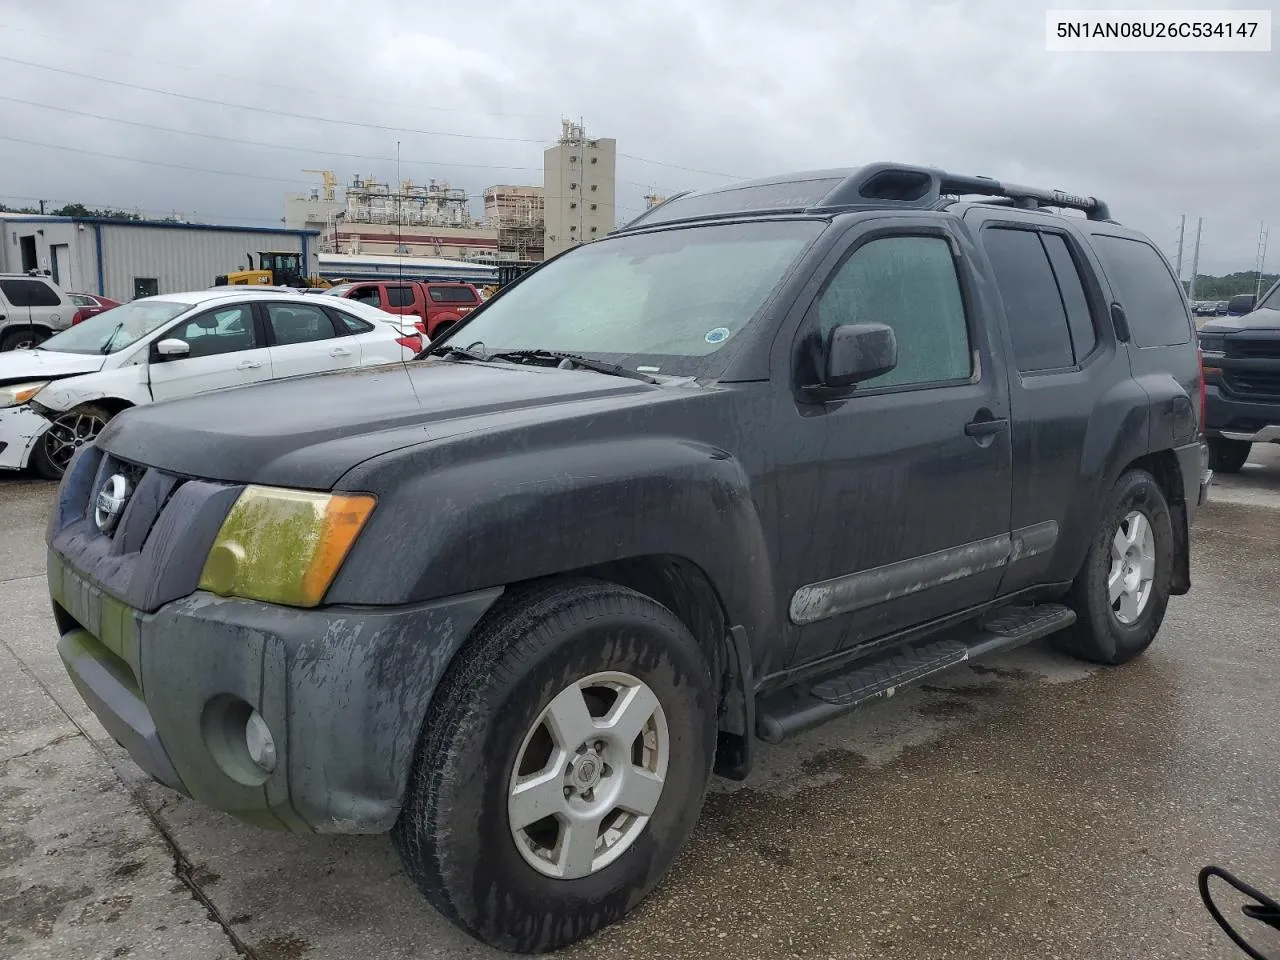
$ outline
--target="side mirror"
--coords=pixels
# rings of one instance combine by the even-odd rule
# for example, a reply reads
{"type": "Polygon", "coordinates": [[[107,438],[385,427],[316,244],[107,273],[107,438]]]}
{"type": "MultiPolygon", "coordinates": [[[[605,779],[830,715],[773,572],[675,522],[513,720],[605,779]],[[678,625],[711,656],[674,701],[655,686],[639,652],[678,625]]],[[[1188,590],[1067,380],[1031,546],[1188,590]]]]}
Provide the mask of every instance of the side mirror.
{"type": "Polygon", "coordinates": [[[823,384],[826,388],[846,388],[889,372],[897,366],[897,352],[896,335],[891,327],[881,323],[840,324],[830,331],[827,347],[823,384]]]}
{"type": "Polygon", "coordinates": [[[156,355],[163,359],[174,359],[186,356],[190,353],[190,346],[188,342],[177,338],[170,338],[159,341],[156,345],[156,355]]]}

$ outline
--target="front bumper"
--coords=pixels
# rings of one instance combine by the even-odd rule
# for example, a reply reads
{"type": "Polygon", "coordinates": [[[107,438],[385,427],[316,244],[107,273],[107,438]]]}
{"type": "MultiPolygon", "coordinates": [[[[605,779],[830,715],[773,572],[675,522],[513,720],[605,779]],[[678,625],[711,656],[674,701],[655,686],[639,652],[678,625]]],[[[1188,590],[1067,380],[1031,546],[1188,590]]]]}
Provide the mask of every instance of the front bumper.
{"type": "Polygon", "coordinates": [[[1280,442],[1280,400],[1243,400],[1225,393],[1217,383],[1207,383],[1206,387],[1205,436],[1256,442],[1280,442]]]}
{"type": "Polygon", "coordinates": [[[147,614],[129,607],[74,570],[57,551],[48,552],[48,580],[60,636],[58,649],[72,681],[105,728],[151,776],[203,803],[260,826],[304,832],[373,833],[389,830],[398,814],[427,704],[449,661],[476,622],[500,593],[500,589],[404,607],[294,609],[196,592],[147,614]],[[276,761],[269,773],[253,763],[244,744],[245,724],[253,710],[265,721],[275,743],[276,761]]]}
{"type": "Polygon", "coordinates": [[[28,405],[24,404],[19,406],[0,408],[0,469],[12,469],[19,470],[25,468],[36,445],[51,425],[51,421],[37,413],[28,405]]]}

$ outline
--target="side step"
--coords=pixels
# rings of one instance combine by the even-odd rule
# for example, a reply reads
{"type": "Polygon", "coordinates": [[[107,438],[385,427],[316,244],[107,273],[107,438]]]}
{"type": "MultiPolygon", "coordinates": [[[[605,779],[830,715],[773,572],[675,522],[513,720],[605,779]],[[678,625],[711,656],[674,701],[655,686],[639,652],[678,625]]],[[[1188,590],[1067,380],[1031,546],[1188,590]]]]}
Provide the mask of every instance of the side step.
{"type": "Polygon", "coordinates": [[[1076,612],[1061,604],[1042,604],[1033,606],[1010,606],[998,610],[965,632],[940,639],[935,636],[898,649],[881,658],[819,680],[807,689],[793,689],[771,696],[757,706],[757,736],[774,743],[850,711],[871,700],[894,695],[897,690],[969,660],[1029,643],[1075,623],[1076,612]]]}

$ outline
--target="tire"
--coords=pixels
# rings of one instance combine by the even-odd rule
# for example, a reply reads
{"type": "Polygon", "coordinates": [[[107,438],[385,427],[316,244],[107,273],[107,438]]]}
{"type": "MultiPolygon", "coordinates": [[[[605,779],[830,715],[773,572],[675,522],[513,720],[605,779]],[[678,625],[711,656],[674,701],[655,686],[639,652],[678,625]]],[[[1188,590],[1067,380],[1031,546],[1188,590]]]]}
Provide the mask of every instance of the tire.
{"type": "Polygon", "coordinates": [[[623,917],[657,885],[689,837],[702,804],[713,761],[716,732],[716,690],[705,658],[687,629],[669,610],[647,597],[622,587],[593,580],[530,589],[507,597],[486,615],[437,688],[426,716],[402,810],[391,837],[407,871],[428,900],[457,926],[484,943],[507,951],[540,952],[570,944],[623,917]],[[637,757],[654,769],[663,744],[661,719],[665,721],[666,758],[661,787],[647,822],[629,821],[621,813],[613,825],[629,844],[601,848],[597,830],[579,863],[593,871],[569,879],[550,875],[558,863],[535,856],[535,849],[556,853],[571,867],[572,835],[556,817],[532,821],[526,830],[513,829],[508,797],[515,780],[542,770],[552,791],[540,797],[558,811],[568,810],[571,800],[611,807],[611,794],[593,795],[630,781],[637,757]],[[597,700],[605,680],[591,680],[586,695],[573,695],[580,682],[599,674],[629,678],[651,691],[659,706],[625,758],[610,742],[589,766],[580,751],[557,754],[555,726],[539,722],[551,704],[587,703],[593,718],[607,708],[625,712],[631,687],[625,687],[611,707],[597,700]],[[578,779],[594,772],[600,778],[594,789],[577,792],[578,779]],[[635,753],[640,742],[655,748],[635,753]]]}
{"type": "Polygon", "coordinates": [[[1252,445],[1250,441],[1233,440],[1220,437],[1215,437],[1208,440],[1209,452],[1209,466],[1212,470],[1232,474],[1240,472],[1250,453],[1252,445]]]}
{"type": "Polygon", "coordinates": [[[50,333],[42,328],[22,326],[5,331],[0,337],[0,352],[33,347],[49,339],[50,333]]]}
{"type": "MultiPolygon", "coordinates": [[[[1125,472],[1116,484],[1084,562],[1070,590],[1067,601],[1077,613],[1077,624],[1055,636],[1056,645],[1067,653],[1092,662],[1113,665],[1124,663],[1141,654],[1153,641],[1162,622],[1170,595],[1174,546],[1172,522],[1165,496],[1153,477],[1142,469],[1125,472]],[[1144,562],[1117,561],[1113,546],[1135,539],[1133,517],[1142,517],[1150,532],[1150,550],[1138,550],[1150,564],[1150,582],[1144,601],[1139,590],[1126,591],[1116,603],[1109,587],[1110,578],[1119,570],[1122,585],[1142,583],[1144,562]],[[1136,575],[1123,576],[1129,566],[1137,571],[1136,575]]],[[[1140,528],[1136,535],[1137,545],[1142,543],[1140,528]]]]}
{"type": "Polygon", "coordinates": [[[50,427],[40,438],[32,452],[31,463],[38,475],[47,480],[60,480],[71,458],[79,448],[92,442],[113,416],[112,412],[94,404],[83,404],[58,416],[50,427]]]}
{"type": "Polygon", "coordinates": [[[448,334],[451,329],[455,326],[455,322],[451,321],[448,321],[438,324],[430,338],[430,342],[434,343],[448,334]]]}

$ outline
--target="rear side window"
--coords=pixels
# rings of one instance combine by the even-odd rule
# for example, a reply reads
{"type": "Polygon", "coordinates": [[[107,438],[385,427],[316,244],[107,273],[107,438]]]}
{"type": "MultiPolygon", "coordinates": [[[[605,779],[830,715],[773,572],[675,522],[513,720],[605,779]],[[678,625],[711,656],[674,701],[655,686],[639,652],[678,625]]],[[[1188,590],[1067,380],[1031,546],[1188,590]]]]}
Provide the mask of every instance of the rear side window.
{"type": "Polygon", "coordinates": [[[434,303],[477,303],[476,295],[467,287],[434,286],[429,288],[429,295],[434,303]]]}
{"type": "Polygon", "coordinates": [[[387,295],[387,306],[392,307],[409,307],[413,305],[414,301],[413,292],[411,287],[402,285],[388,285],[386,289],[387,295]]]}
{"type": "Polygon", "coordinates": [[[1015,364],[1021,373],[1072,367],[1075,362],[1066,314],[1054,274],[1038,233],[1028,230],[993,228],[983,232],[983,246],[990,261],[1004,306],[1013,344],[1015,364]]]}
{"type": "Polygon", "coordinates": [[[0,280],[0,289],[13,307],[37,307],[58,306],[60,302],[58,295],[51,287],[37,280],[15,279],[0,280]]]}
{"type": "Polygon", "coordinates": [[[269,325],[276,345],[281,346],[294,345],[328,339],[335,336],[335,329],[327,313],[317,306],[290,303],[286,304],[270,303],[265,305],[269,325]]]}
{"type": "Polygon", "coordinates": [[[860,384],[860,389],[951,381],[970,377],[971,355],[963,302],[949,243],[940,237],[904,236],[874,240],[857,249],[838,269],[818,302],[818,319],[824,342],[831,329],[840,324],[883,323],[895,329],[899,362],[893,370],[860,384]]]}
{"type": "Polygon", "coordinates": [[[1148,243],[1125,238],[1097,235],[1094,239],[1094,247],[1127,318],[1133,341],[1139,347],[1171,346],[1188,343],[1191,337],[1191,323],[1180,286],[1165,262],[1148,243]]]}

